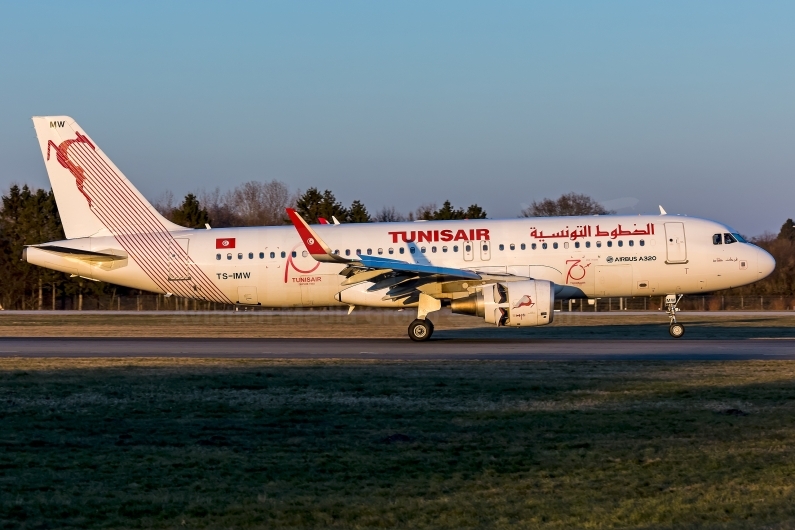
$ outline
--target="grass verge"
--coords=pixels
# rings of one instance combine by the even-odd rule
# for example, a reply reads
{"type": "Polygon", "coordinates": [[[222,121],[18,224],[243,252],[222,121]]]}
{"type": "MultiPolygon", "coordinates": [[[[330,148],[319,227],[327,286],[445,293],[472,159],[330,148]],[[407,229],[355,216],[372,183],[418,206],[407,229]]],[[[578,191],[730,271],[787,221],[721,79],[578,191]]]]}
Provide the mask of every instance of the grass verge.
{"type": "Polygon", "coordinates": [[[337,362],[134,359],[114,360],[0,359],[0,528],[246,528],[473,528],[751,528],[795,525],[795,364],[784,362],[576,362],[337,362]]]}

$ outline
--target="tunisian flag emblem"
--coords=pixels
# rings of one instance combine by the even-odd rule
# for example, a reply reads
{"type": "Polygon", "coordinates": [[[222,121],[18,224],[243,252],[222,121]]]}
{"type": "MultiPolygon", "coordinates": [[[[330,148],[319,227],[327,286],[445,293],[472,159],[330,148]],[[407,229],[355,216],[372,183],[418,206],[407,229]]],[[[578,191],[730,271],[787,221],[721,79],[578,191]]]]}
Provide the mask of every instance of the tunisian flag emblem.
{"type": "Polygon", "coordinates": [[[235,238],[220,238],[216,240],[216,249],[231,249],[235,248],[235,238]]]}

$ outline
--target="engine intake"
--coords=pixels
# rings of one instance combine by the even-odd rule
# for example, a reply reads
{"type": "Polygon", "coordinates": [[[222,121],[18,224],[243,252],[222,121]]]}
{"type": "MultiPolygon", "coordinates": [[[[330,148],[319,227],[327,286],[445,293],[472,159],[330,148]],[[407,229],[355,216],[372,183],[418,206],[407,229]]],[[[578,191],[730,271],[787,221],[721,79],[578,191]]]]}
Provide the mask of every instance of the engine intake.
{"type": "Polygon", "coordinates": [[[469,296],[452,300],[451,307],[453,313],[464,314],[484,318],[486,322],[502,326],[538,326],[552,323],[554,316],[554,284],[548,281],[536,280],[525,280],[514,282],[487,284],[479,291],[469,296]]]}

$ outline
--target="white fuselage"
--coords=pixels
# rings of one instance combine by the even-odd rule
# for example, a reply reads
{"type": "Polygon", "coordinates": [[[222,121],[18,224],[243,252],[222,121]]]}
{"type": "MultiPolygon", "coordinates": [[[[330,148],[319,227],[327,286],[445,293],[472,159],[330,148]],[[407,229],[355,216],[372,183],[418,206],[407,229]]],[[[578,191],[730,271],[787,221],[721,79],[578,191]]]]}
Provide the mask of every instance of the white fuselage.
{"type": "MultiPolygon", "coordinates": [[[[775,264],[768,252],[746,242],[725,243],[723,237],[735,231],[722,224],[704,219],[668,215],[664,216],[603,216],[327,225],[314,225],[315,232],[336,252],[345,257],[368,254],[410,262],[470,270],[495,277],[548,280],[556,284],[556,299],[687,294],[724,289],[752,283],[770,274],[775,264]],[[721,244],[715,244],[715,234],[720,234],[721,244]]],[[[54,242],[49,245],[96,252],[126,254],[125,260],[106,263],[75,258],[46,251],[46,246],[27,248],[26,259],[30,263],[92,279],[155,292],[172,293],[199,299],[274,307],[354,305],[385,307],[403,307],[402,300],[382,300],[383,292],[368,291],[372,283],[344,287],[343,264],[319,263],[309,256],[293,226],[178,231],[171,234],[188,256],[187,263],[160,250],[158,255],[133,255],[113,236],[83,238],[54,242]],[[149,262],[160,259],[168,263],[168,284],[152,281],[149,262]],[[196,275],[203,273],[205,284],[196,281],[196,275]]]]}

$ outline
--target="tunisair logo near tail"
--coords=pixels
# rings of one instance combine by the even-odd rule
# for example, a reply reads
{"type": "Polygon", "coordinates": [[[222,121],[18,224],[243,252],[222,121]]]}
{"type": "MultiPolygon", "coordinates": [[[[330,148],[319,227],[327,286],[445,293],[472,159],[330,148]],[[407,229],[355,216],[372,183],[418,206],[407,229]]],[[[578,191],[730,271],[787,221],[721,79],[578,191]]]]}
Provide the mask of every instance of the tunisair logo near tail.
{"type": "Polygon", "coordinates": [[[57,145],[51,140],[48,141],[47,155],[47,160],[50,160],[50,149],[53,148],[56,153],[56,160],[74,176],[78,190],[87,200],[89,207],[91,207],[91,199],[85,191],[84,186],[86,179],[84,169],[70,160],[68,154],[68,148],[74,143],[82,143],[86,144],[92,149],[96,149],[87,137],[77,132],[76,139],[66,140],[57,145]]]}
{"type": "Polygon", "coordinates": [[[489,240],[489,229],[483,229],[455,230],[446,229],[442,230],[412,231],[400,231],[388,232],[392,237],[392,243],[433,242],[468,241],[489,240]]]}

